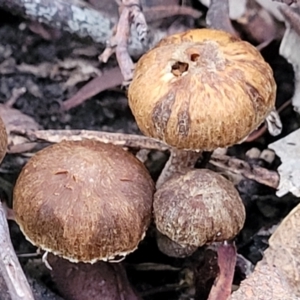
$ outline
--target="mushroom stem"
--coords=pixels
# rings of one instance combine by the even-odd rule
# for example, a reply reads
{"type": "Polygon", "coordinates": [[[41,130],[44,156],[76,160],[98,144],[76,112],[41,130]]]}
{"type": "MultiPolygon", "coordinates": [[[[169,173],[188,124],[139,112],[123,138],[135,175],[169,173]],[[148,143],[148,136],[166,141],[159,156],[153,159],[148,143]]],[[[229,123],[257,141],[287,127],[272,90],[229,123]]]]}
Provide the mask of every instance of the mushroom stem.
{"type": "Polygon", "coordinates": [[[9,231],[5,211],[1,202],[0,203],[0,243],[1,247],[0,256],[0,272],[3,277],[5,281],[10,294],[12,300],[33,300],[34,298],[32,292],[25,276],[18,260],[14,251],[9,235],[9,231]]]}
{"type": "Polygon", "coordinates": [[[210,292],[208,300],[225,300],[229,299],[231,292],[232,283],[234,275],[235,268],[236,262],[236,248],[234,242],[225,241],[218,246],[217,250],[218,258],[219,274],[214,283],[210,292]]]}
{"type": "Polygon", "coordinates": [[[187,168],[193,168],[202,153],[202,151],[201,151],[180,150],[175,148],[171,148],[170,152],[170,156],[159,177],[156,183],[156,188],[158,188],[171,177],[176,173],[183,173],[186,169],[187,168]]]}
{"type": "Polygon", "coordinates": [[[55,255],[49,254],[49,261],[53,268],[51,275],[57,289],[63,295],[65,299],[82,300],[80,299],[91,300],[95,299],[108,300],[114,299],[117,300],[141,300],[141,298],[134,289],[127,276],[125,267],[121,264],[117,264],[105,262],[98,262],[94,264],[76,263],[78,264],[72,263],[55,255]]]}

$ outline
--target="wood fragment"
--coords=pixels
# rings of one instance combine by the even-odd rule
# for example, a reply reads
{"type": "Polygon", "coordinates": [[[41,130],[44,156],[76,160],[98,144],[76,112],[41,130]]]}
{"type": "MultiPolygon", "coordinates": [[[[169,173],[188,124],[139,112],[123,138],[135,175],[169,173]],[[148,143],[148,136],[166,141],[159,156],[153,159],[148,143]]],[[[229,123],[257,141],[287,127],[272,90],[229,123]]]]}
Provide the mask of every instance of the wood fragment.
{"type": "Polygon", "coordinates": [[[32,292],[13,248],[10,238],[8,225],[7,223],[5,211],[1,202],[0,203],[0,243],[1,247],[0,256],[0,272],[5,281],[12,300],[34,300],[32,292]]]}
{"type": "Polygon", "coordinates": [[[0,0],[0,7],[14,13],[30,19],[36,21],[46,24],[55,28],[71,32],[83,37],[91,37],[96,42],[104,44],[109,38],[113,27],[116,20],[104,12],[97,11],[83,1],[77,0],[45,0],[41,1],[33,0],[0,0]]]}
{"type": "Polygon", "coordinates": [[[19,132],[19,134],[24,135],[31,141],[39,142],[38,141],[53,143],[57,143],[65,140],[69,140],[76,141],[74,140],[92,139],[106,143],[112,143],[119,146],[131,148],[155,150],[165,151],[169,149],[169,146],[157,140],[149,138],[145,136],[129,134],[117,133],[105,132],[101,131],[79,130],[39,130],[37,131],[19,132]]]}
{"type": "MultiPolygon", "coordinates": [[[[85,130],[37,130],[35,131],[19,132],[20,136],[24,136],[32,142],[42,142],[57,143],[66,140],[73,140],[92,139],[107,143],[112,143],[119,146],[131,148],[164,151],[171,150],[171,147],[158,140],[144,136],[138,135],[119,133],[115,133],[85,130]]],[[[222,170],[227,170],[236,174],[240,174],[246,178],[251,179],[270,187],[277,189],[279,182],[279,175],[278,173],[244,161],[230,156],[213,153],[211,157],[210,164],[222,170]]]]}
{"type": "Polygon", "coordinates": [[[284,3],[288,5],[290,5],[294,3],[299,3],[299,0],[271,0],[274,1],[284,3]]]}
{"type": "Polygon", "coordinates": [[[206,17],[206,22],[209,28],[211,28],[226,31],[234,35],[237,35],[237,33],[233,27],[231,23],[231,21],[229,17],[229,4],[228,0],[211,0],[211,1],[206,17]]]}
{"type": "Polygon", "coordinates": [[[278,187],[280,178],[278,173],[274,171],[269,170],[256,165],[250,164],[242,160],[232,157],[224,155],[217,155],[213,154],[210,163],[215,166],[222,170],[227,170],[232,172],[236,174],[240,174],[247,178],[275,189],[279,188],[278,187]]]}
{"type": "Polygon", "coordinates": [[[177,5],[157,5],[159,6],[147,7],[143,8],[143,12],[147,22],[152,22],[166,18],[183,15],[181,16],[189,16],[195,19],[197,19],[201,17],[202,13],[192,8],[187,6],[177,5]]]}
{"type": "Polygon", "coordinates": [[[119,67],[116,67],[103,72],[101,76],[96,77],[89,82],[74,95],[70,98],[63,102],[61,106],[62,110],[67,111],[74,107],[78,106],[88,99],[105,90],[121,85],[123,81],[123,77],[119,67]]]}
{"type": "Polygon", "coordinates": [[[300,7],[298,6],[297,8],[293,8],[286,6],[280,6],[280,8],[279,8],[285,19],[295,31],[300,37],[300,7]]]}
{"type": "Polygon", "coordinates": [[[131,35],[131,25],[136,29],[137,37],[140,42],[144,42],[146,38],[148,28],[145,17],[142,12],[141,4],[139,0],[123,0],[121,4],[119,9],[120,15],[119,19],[115,27],[115,33],[110,39],[107,44],[107,46],[103,53],[99,57],[100,61],[106,62],[111,55],[115,52],[119,67],[126,83],[130,82],[132,78],[133,74],[134,64],[132,60],[128,51],[128,42],[131,35]]]}
{"type": "Polygon", "coordinates": [[[132,79],[134,67],[134,64],[128,52],[128,41],[130,34],[130,26],[131,10],[125,6],[122,11],[117,27],[116,35],[111,39],[111,44],[108,46],[114,48],[115,46],[116,58],[125,82],[129,82],[132,79]]]}

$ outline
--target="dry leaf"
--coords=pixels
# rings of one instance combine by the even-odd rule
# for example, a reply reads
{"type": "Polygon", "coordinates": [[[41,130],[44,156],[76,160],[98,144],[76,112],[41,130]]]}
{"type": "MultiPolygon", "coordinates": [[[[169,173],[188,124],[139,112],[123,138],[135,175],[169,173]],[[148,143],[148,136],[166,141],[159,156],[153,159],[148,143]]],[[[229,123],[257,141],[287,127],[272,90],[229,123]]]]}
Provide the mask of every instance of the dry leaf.
{"type": "Polygon", "coordinates": [[[20,132],[28,130],[37,130],[42,127],[31,117],[22,113],[22,112],[16,109],[10,107],[4,104],[0,104],[0,116],[5,124],[8,135],[8,153],[19,153],[29,151],[35,147],[35,143],[28,143],[28,140],[24,137],[21,136],[14,133],[15,131],[20,132]]]}
{"type": "Polygon", "coordinates": [[[300,221],[300,203],[298,206],[292,210],[286,218],[282,222],[271,237],[269,241],[269,247],[265,254],[265,258],[269,266],[273,266],[280,270],[285,280],[287,280],[289,286],[295,294],[296,296],[300,297],[300,237],[299,233],[300,221]]]}
{"type": "Polygon", "coordinates": [[[56,73],[60,73],[63,71],[68,78],[64,84],[63,85],[63,89],[66,89],[75,85],[80,82],[86,81],[97,76],[101,76],[101,71],[98,69],[96,65],[91,62],[88,61],[83,59],[66,59],[63,61],[59,61],[57,65],[57,67],[60,69],[53,72],[52,71],[51,77],[56,75],[56,73]]]}
{"type": "Polygon", "coordinates": [[[281,7],[286,4],[278,2],[271,0],[256,0],[256,2],[272,15],[279,21],[283,22],[284,20],[284,18],[281,13],[279,9],[281,7]]]}
{"type": "MultiPolygon", "coordinates": [[[[246,11],[246,8],[247,0],[238,0],[240,1],[233,0],[229,0],[229,13],[230,19],[235,20],[236,20],[243,16],[246,11]]],[[[209,6],[211,1],[209,0],[199,0],[202,4],[208,7],[209,6]]]]}
{"type": "MultiPolygon", "coordinates": [[[[292,103],[296,112],[300,113],[300,57],[299,53],[300,43],[300,36],[288,22],[286,22],[286,30],[280,45],[280,54],[288,60],[293,66],[295,74],[295,90],[294,95],[292,99],[292,103]]],[[[299,17],[299,24],[300,22],[300,15],[299,17]]]]}
{"type": "Polygon", "coordinates": [[[299,233],[300,219],[300,204],[295,208],[294,208],[278,227],[269,240],[269,247],[265,252],[263,260],[258,263],[254,271],[247,279],[243,281],[239,289],[231,295],[230,300],[238,300],[242,299],[247,300],[300,300],[300,237],[299,233]]]}
{"type": "Polygon", "coordinates": [[[69,59],[61,60],[55,63],[51,63],[47,62],[36,65],[31,65],[23,63],[15,67],[21,72],[33,74],[34,76],[42,78],[50,78],[54,80],[63,80],[64,82],[62,86],[63,90],[73,86],[80,82],[86,81],[97,76],[101,75],[101,71],[97,68],[97,64],[87,60],[83,59],[73,59],[69,59]]]}
{"type": "Polygon", "coordinates": [[[268,146],[270,149],[274,150],[276,154],[281,158],[282,163],[278,169],[278,172],[280,176],[280,181],[278,187],[277,196],[281,197],[289,192],[293,193],[296,197],[300,197],[300,141],[300,128],[287,136],[273,143],[268,146]]]}

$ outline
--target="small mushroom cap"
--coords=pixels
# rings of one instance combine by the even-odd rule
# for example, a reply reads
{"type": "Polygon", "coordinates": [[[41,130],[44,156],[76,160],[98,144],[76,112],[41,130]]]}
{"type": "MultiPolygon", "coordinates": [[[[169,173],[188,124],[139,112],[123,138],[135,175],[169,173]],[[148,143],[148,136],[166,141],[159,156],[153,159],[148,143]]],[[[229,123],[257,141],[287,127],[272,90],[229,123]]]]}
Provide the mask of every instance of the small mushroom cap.
{"type": "Polygon", "coordinates": [[[0,163],[1,163],[6,153],[7,149],[7,144],[8,139],[5,125],[2,119],[0,117],[0,163]]]}
{"type": "Polygon", "coordinates": [[[211,29],[195,29],[186,32],[173,35],[164,39],[154,48],[141,57],[136,66],[133,79],[128,92],[129,104],[138,125],[140,129],[145,135],[162,140],[166,143],[179,149],[211,151],[219,147],[225,147],[233,145],[241,141],[262,123],[273,108],[275,104],[276,85],[271,67],[266,63],[257,49],[249,43],[241,40],[225,32],[211,29]]]}
{"type": "Polygon", "coordinates": [[[235,237],[243,226],[245,219],[245,209],[241,199],[237,191],[232,183],[221,175],[209,170],[203,169],[196,169],[188,171],[186,174],[175,175],[161,186],[154,195],[154,217],[157,229],[172,240],[179,244],[199,247],[209,243],[227,240],[235,237]]]}
{"type": "Polygon", "coordinates": [[[75,262],[79,261],[92,263],[98,260],[108,260],[118,256],[123,256],[135,250],[143,237],[151,219],[154,184],[145,166],[131,154],[116,146],[95,141],[85,140],[83,141],[67,141],[52,145],[40,151],[29,160],[22,170],[15,185],[13,196],[14,198],[13,207],[15,214],[15,218],[26,238],[38,247],[75,262]]]}

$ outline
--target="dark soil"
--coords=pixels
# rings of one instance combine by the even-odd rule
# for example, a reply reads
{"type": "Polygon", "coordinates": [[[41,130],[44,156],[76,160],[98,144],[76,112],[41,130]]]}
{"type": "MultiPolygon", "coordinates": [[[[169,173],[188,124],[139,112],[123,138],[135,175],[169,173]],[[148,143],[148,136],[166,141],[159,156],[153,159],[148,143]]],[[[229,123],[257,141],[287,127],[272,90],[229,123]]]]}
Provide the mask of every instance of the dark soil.
{"type": "MultiPolygon", "coordinates": [[[[65,78],[63,74],[58,78],[43,78],[32,74],[19,71],[15,68],[8,72],[4,72],[3,63],[9,64],[9,59],[14,59],[17,65],[24,63],[34,65],[46,62],[55,62],[69,58],[78,58],[83,57],[73,53],[76,48],[86,48],[92,46],[99,50],[97,54],[84,58],[96,63],[98,54],[102,48],[93,45],[89,40],[80,40],[66,33],[61,33],[59,38],[48,41],[29,30],[26,22],[6,12],[0,11],[0,102],[4,103],[11,97],[12,89],[19,87],[26,87],[28,91],[16,101],[13,107],[32,117],[45,129],[87,129],[129,133],[139,133],[128,105],[125,93],[120,89],[107,91],[97,95],[80,106],[66,113],[59,112],[60,103],[69,97],[83,85],[79,84],[65,91],[60,87],[65,78]]],[[[193,280],[191,276],[191,271],[196,269],[196,281],[202,292],[197,291],[198,299],[204,299],[214,279],[204,280],[200,270],[205,270],[209,260],[211,265],[216,265],[215,255],[209,250],[200,249],[192,257],[184,259],[176,259],[168,257],[159,252],[156,245],[153,230],[150,229],[146,238],[141,244],[138,250],[126,258],[125,263],[129,278],[135,288],[143,295],[145,300],[176,299],[183,299],[186,293],[186,299],[190,298],[189,293],[193,291],[193,280]],[[135,267],[143,263],[151,263],[172,266],[178,269],[170,270],[140,270],[135,267]]],[[[291,195],[280,198],[276,197],[274,190],[247,179],[243,179],[237,186],[246,206],[247,216],[245,227],[237,238],[237,251],[254,265],[262,258],[262,253],[268,246],[268,229],[279,222],[300,201],[291,195]]],[[[279,42],[274,42],[261,52],[273,68],[278,86],[277,99],[278,106],[290,99],[293,93],[293,76],[292,67],[278,54],[279,42]]],[[[28,156],[22,155],[7,155],[0,169],[0,177],[9,184],[13,184],[28,156]]],[[[231,148],[228,153],[247,160],[245,152],[253,147],[263,150],[275,138],[266,133],[262,138],[252,143],[246,143],[231,148]]],[[[13,243],[18,254],[33,253],[37,250],[26,241],[15,224],[10,222],[13,243]]],[[[20,258],[25,270],[29,273],[34,274],[51,289],[56,290],[45,267],[39,272],[32,272],[33,258],[20,258]]],[[[299,119],[290,107],[281,114],[284,127],[281,137],[292,131],[300,125],[299,119]]],[[[167,154],[151,153],[146,164],[155,179],[166,158],[167,154]]],[[[271,165],[259,159],[254,159],[255,163],[271,169],[276,169],[280,162],[277,158],[271,165]]],[[[245,275],[243,270],[238,269],[234,283],[238,285],[245,275]]],[[[1,193],[3,200],[8,200],[10,196],[3,189],[1,193]]],[[[113,58],[105,68],[116,64],[113,58]]]]}

